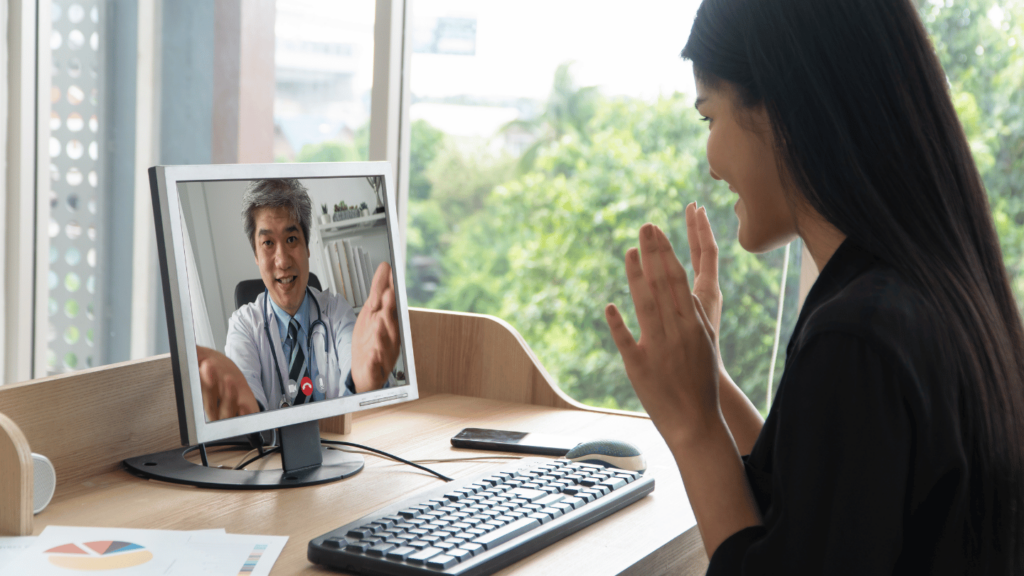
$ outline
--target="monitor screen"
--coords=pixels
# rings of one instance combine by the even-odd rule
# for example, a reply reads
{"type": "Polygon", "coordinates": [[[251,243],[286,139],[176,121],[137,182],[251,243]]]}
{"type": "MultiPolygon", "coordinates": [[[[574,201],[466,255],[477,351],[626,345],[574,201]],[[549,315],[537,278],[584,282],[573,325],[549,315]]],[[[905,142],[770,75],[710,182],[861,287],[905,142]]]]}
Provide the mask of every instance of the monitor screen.
{"type": "Polygon", "coordinates": [[[403,272],[396,262],[397,218],[387,162],[248,165],[167,166],[150,169],[182,438],[188,445],[295,424],[417,398],[403,272]]]}

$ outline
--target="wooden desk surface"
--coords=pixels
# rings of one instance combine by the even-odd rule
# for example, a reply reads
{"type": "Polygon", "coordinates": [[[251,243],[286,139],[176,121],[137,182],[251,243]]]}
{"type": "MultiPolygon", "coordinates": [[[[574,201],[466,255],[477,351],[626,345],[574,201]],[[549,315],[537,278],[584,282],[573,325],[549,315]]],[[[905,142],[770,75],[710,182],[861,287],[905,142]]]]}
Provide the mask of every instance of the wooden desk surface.
{"type": "MultiPolygon", "coordinates": [[[[649,467],[647,474],[656,477],[656,491],[641,501],[504,570],[501,574],[640,574],[673,573],[700,574],[706,568],[706,560],[679,475],[666,446],[649,420],[569,409],[538,406],[439,393],[413,402],[355,414],[352,433],[344,439],[392,452],[411,460],[489,455],[493,453],[451,448],[449,438],[466,426],[563,434],[582,439],[612,437],[633,442],[645,452],[649,467]]],[[[62,488],[48,508],[33,520],[36,535],[48,525],[100,526],[184,530],[224,528],[230,533],[286,535],[290,538],[272,573],[276,576],[338,573],[309,563],[305,551],[309,540],[379,508],[440,484],[438,479],[416,469],[373,456],[367,456],[365,469],[348,480],[313,487],[268,491],[226,491],[201,489],[139,479],[122,470],[101,474],[62,488]]],[[[501,460],[430,464],[435,469],[454,478],[500,466],[501,460]]]]}

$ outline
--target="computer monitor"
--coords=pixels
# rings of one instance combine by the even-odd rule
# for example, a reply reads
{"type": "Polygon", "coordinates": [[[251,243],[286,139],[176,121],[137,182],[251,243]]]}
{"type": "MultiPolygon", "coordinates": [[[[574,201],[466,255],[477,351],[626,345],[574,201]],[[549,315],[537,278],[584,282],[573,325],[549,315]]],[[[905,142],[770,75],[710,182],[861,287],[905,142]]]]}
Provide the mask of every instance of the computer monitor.
{"type": "Polygon", "coordinates": [[[181,449],[125,460],[129,470],[149,478],[214,487],[261,488],[315,484],[349,476],[362,468],[362,456],[321,448],[318,420],[418,398],[403,269],[396,265],[397,214],[388,162],[159,166],[149,170],[182,446],[200,445],[276,429],[283,469],[239,471],[192,464],[181,449]]]}

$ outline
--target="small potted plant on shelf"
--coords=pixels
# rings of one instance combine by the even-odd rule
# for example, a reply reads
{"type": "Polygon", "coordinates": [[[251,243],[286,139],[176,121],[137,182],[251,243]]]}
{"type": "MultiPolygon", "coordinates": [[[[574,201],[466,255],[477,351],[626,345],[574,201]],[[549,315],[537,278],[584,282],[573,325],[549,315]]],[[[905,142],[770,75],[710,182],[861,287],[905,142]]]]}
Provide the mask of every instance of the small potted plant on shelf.
{"type": "Polygon", "coordinates": [[[328,204],[321,204],[322,213],[320,216],[320,220],[321,224],[328,224],[332,221],[332,217],[328,212],[328,204]]]}
{"type": "Polygon", "coordinates": [[[333,217],[334,221],[338,221],[348,219],[359,217],[360,213],[358,208],[354,206],[350,206],[345,202],[343,201],[335,205],[335,211],[333,217]]]}
{"type": "Polygon", "coordinates": [[[362,217],[366,217],[370,215],[368,204],[366,202],[362,202],[359,207],[360,214],[362,217]]]}

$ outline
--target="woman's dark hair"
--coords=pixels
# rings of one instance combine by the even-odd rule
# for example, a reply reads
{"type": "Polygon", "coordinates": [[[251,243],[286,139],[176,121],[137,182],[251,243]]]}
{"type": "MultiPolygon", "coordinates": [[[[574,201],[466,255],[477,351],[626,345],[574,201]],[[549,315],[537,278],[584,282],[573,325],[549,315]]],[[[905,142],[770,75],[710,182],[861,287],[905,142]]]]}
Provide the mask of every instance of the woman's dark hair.
{"type": "MultiPolygon", "coordinates": [[[[703,0],[682,57],[692,60],[697,78],[713,88],[721,80],[732,85],[742,106],[764,105],[770,119],[781,171],[795,190],[833,226],[901,274],[922,292],[949,328],[942,346],[953,358],[958,379],[962,437],[968,455],[970,512],[965,532],[969,553],[976,564],[996,557],[1012,573],[1024,574],[1024,329],[1013,296],[990,212],[984,187],[950,98],[946,77],[911,0],[703,0]]],[[[977,571],[997,568],[975,565],[977,571]]]]}

